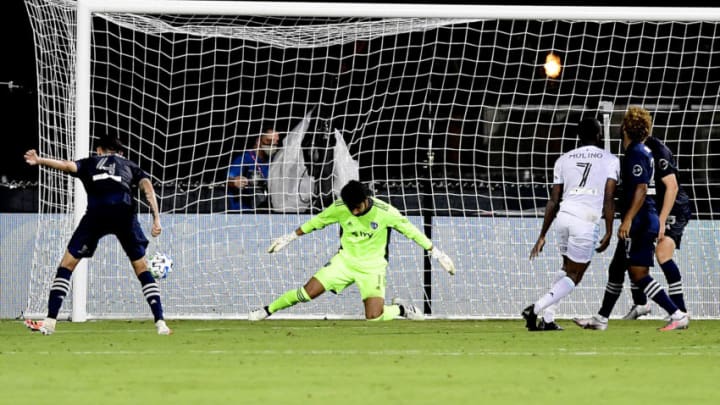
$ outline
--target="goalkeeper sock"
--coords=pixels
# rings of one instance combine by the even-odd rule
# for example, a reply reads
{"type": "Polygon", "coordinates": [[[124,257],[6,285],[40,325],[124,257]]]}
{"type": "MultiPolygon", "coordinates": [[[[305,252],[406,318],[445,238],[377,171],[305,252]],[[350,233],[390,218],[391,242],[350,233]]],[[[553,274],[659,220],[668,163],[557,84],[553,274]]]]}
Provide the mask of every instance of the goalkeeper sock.
{"type": "Polygon", "coordinates": [[[149,271],[145,271],[137,276],[141,284],[142,291],[145,298],[149,305],[154,317],[154,322],[164,319],[163,310],[160,297],[160,289],[155,279],[149,271]]]}
{"type": "Polygon", "coordinates": [[[268,307],[268,312],[271,314],[283,309],[293,306],[299,302],[309,302],[311,299],[309,295],[303,287],[300,288],[293,290],[288,291],[271,303],[268,307]]]}
{"type": "Polygon", "coordinates": [[[378,321],[390,321],[401,315],[401,311],[402,307],[396,304],[394,305],[385,305],[384,308],[383,314],[376,318],[371,319],[367,320],[373,322],[378,321]]]}
{"type": "Polygon", "coordinates": [[[62,267],[58,267],[55,278],[50,290],[48,304],[48,318],[57,319],[58,314],[63,302],[69,291],[70,287],[70,279],[73,273],[69,269],[62,267]]]}

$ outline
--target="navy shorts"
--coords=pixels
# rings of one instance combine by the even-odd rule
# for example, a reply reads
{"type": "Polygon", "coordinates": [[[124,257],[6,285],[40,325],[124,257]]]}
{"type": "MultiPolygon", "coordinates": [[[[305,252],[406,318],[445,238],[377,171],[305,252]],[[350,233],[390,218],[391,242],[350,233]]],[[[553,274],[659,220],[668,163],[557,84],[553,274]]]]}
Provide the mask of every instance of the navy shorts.
{"type": "Polygon", "coordinates": [[[74,233],[68,245],[68,251],[74,257],[79,259],[93,256],[100,239],[106,235],[111,234],[115,235],[129,259],[133,261],[143,258],[146,252],[148,241],[143,232],[136,215],[129,207],[123,209],[108,209],[103,212],[89,212],[84,215],[74,233]]]}
{"type": "Polygon", "coordinates": [[[632,266],[653,267],[654,261],[655,242],[658,236],[659,222],[657,216],[652,215],[644,220],[634,221],[631,227],[631,231],[629,237],[624,240],[627,265],[632,266]]]}
{"type": "Polygon", "coordinates": [[[682,215],[669,215],[666,221],[665,237],[666,236],[673,239],[676,245],[676,249],[680,248],[683,233],[688,223],[688,218],[682,215]]]}

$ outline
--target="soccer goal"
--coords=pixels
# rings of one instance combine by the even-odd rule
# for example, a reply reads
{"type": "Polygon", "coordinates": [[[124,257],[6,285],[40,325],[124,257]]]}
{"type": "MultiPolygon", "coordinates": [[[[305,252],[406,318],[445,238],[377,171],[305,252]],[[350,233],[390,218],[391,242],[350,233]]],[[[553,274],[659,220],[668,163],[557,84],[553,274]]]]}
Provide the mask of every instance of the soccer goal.
{"type": "MultiPolygon", "coordinates": [[[[197,1],[26,0],[36,43],[41,154],[73,160],[91,154],[93,141],[101,132],[117,133],[127,147],[126,156],[150,173],[160,201],[164,233],[149,249],[162,249],[175,261],[175,272],[161,283],[167,316],[178,318],[239,318],[285,291],[302,285],[339,248],[338,228],[332,227],[303,237],[278,255],[264,253],[273,238],[291,231],[330,202],[346,177],[357,176],[380,197],[400,209],[457,263],[457,275],[449,277],[413,244],[397,234],[389,246],[388,297],[408,298],[437,318],[512,318],[545,291],[561,264],[552,236],[542,257],[532,263],[527,259],[540,227],[556,158],[576,145],[573,126],[582,116],[593,115],[605,122],[607,147],[619,153],[618,125],[628,105],[643,105],[655,115],[654,133],[673,149],[681,169],[681,181],[693,198],[695,218],[687,228],[677,259],[683,275],[688,308],[695,318],[719,318],[720,166],[719,160],[720,16],[719,9],[488,6],[197,1]],[[254,191],[264,198],[264,208],[232,209],[227,201],[234,192],[226,179],[234,158],[255,147],[254,141],[268,124],[281,133],[281,152],[273,158],[267,186],[254,191]]],[[[150,316],[126,257],[114,239],[106,237],[93,258],[73,275],[73,293],[63,309],[73,320],[150,316]]],[[[40,223],[34,255],[27,314],[44,314],[51,279],[75,224],[86,208],[82,187],[64,175],[43,168],[40,173],[40,223]]],[[[560,317],[595,313],[602,297],[610,254],[596,255],[583,283],[557,310],[560,317]]],[[[360,294],[352,287],[336,297],[328,295],[282,314],[290,317],[361,318],[360,294]]],[[[621,298],[616,315],[628,309],[627,300],[621,298]]],[[[151,216],[141,214],[141,221],[149,228],[151,216]]],[[[148,212],[139,197],[139,212],[148,212]]]]}

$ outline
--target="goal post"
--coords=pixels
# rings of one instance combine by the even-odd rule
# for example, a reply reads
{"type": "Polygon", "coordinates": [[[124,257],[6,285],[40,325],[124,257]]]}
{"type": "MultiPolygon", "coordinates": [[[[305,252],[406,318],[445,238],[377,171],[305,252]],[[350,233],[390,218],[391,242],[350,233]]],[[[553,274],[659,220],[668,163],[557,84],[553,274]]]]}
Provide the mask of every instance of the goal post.
{"type": "MultiPolygon", "coordinates": [[[[715,128],[720,120],[715,78],[720,64],[720,10],[713,8],[598,7],[128,0],[26,0],[36,42],[41,130],[40,153],[73,160],[89,155],[95,131],[105,129],[121,133],[129,157],[149,173],[157,189],[164,229],[162,241],[177,269],[161,286],[169,318],[242,318],[250,310],[308,279],[338,248],[337,230],[323,230],[298,240],[284,254],[263,254],[271,238],[289,232],[325,205],[337,187],[339,161],[357,165],[358,176],[381,198],[392,203],[457,261],[459,274],[450,279],[414,245],[400,237],[391,238],[387,296],[408,297],[438,318],[512,318],[545,290],[560,261],[550,242],[542,257],[530,264],[526,259],[540,226],[555,158],[575,144],[573,126],[582,115],[595,114],[603,124],[607,149],[619,151],[618,124],[627,105],[644,105],[655,115],[655,132],[673,148],[681,167],[681,181],[693,194],[697,220],[690,224],[678,257],[691,310],[695,317],[720,318],[714,299],[720,292],[716,262],[708,260],[720,246],[717,223],[719,168],[710,156],[720,152],[715,128]],[[237,156],[249,148],[268,122],[282,133],[282,149],[270,165],[296,171],[283,171],[281,191],[265,190],[268,209],[229,210],[227,174],[237,156]],[[559,53],[564,69],[558,78],[546,77],[541,69],[546,55],[559,53]],[[272,205],[277,196],[295,200],[285,208],[272,205]]],[[[93,260],[83,260],[73,276],[73,296],[62,309],[73,319],[149,317],[124,255],[115,242],[102,242],[93,260]]],[[[73,226],[86,210],[83,187],[41,168],[41,224],[35,249],[27,314],[43,313],[51,279],[73,226]]],[[[581,287],[558,309],[561,317],[593,313],[599,306],[610,256],[598,254],[581,287]]],[[[288,310],[290,317],[361,317],[358,294],[353,289],[337,296],[288,310]]],[[[147,209],[139,195],[142,224],[147,225],[147,209]]]]}

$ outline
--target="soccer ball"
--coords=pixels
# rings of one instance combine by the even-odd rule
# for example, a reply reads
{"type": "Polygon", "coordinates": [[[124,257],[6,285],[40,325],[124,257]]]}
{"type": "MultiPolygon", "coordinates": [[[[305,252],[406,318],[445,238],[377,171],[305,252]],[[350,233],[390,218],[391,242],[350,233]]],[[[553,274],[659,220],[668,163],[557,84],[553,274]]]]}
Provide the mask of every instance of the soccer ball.
{"type": "Polygon", "coordinates": [[[157,279],[163,279],[167,277],[171,273],[173,269],[173,262],[170,258],[163,254],[158,252],[154,254],[149,257],[149,270],[153,276],[157,279]]]}

